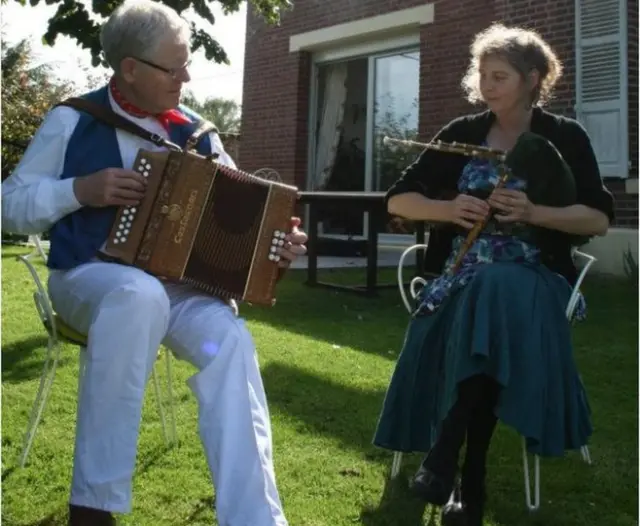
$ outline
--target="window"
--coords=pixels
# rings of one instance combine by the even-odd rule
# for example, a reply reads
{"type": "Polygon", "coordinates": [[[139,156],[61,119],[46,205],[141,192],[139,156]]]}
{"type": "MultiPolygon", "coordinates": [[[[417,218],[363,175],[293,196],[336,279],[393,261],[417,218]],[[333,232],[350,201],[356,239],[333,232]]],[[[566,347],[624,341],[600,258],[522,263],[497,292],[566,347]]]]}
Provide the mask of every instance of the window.
{"type": "Polygon", "coordinates": [[[576,117],[585,127],[591,138],[603,177],[627,178],[629,170],[628,109],[628,101],[627,0],[576,0],[576,117]]]}
{"type": "MultiPolygon", "coordinates": [[[[383,145],[384,137],[415,140],[418,132],[419,71],[420,61],[419,51],[413,47],[335,61],[316,63],[312,93],[312,140],[310,145],[308,189],[340,191],[386,191],[399,176],[402,170],[416,158],[416,150],[383,145]]],[[[362,238],[367,235],[367,215],[339,210],[327,210],[322,211],[320,230],[321,234],[352,238],[362,238]]]]}

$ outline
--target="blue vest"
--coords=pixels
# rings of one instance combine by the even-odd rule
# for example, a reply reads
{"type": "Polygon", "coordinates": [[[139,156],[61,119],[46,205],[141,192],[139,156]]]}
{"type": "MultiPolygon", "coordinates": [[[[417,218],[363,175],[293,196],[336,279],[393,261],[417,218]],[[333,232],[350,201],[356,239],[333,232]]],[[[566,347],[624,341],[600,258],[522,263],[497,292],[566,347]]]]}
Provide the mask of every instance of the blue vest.
{"type": "MultiPolygon", "coordinates": [[[[50,230],[50,248],[47,266],[53,269],[69,269],[87,262],[96,256],[97,252],[107,239],[115,219],[118,207],[84,207],[60,219],[50,230]]],[[[81,111],[79,120],[70,138],[66,152],[61,179],[86,176],[106,168],[122,168],[123,166],[115,129],[81,111]]],[[[194,122],[190,124],[170,124],[169,132],[170,140],[181,147],[185,146],[187,140],[195,130],[201,118],[191,110],[180,106],[180,110],[194,122]]],[[[107,86],[82,96],[92,102],[110,107],[107,86]]],[[[203,155],[211,154],[211,144],[207,133],[199,142],[196,150],[203,155]]]]}

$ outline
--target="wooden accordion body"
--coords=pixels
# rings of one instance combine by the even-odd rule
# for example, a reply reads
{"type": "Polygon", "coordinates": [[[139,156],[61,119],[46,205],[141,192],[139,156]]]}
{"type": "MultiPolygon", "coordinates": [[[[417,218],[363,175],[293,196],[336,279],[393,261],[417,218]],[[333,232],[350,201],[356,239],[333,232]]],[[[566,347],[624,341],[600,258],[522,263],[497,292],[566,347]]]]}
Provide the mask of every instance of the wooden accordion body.
{"type": "Polygon", "coordinates": [[[222,298],[271,306],[275,300],[275,288],[279,273],[277,247],[283,246],[297,199],[297,188],[272,181],[267,181],[238,170],[217,163],[192,151],[171,151],[153,152],[140,149],[133,168],[147,178],[148,186],[142,202],[137,207],[123,207],[119,210],[104,250],[105,255],[122,263],[132,265],[162,279],[189,284],[205,292],[222,298]]]}

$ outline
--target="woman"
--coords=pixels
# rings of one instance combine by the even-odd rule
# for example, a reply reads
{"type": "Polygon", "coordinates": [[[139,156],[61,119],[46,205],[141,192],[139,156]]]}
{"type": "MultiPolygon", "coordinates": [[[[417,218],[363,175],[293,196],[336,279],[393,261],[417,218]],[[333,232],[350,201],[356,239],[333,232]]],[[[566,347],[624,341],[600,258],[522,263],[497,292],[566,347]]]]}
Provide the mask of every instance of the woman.
{"type": "Polygon", "coordinates": [[[585,444],[591,432],[588,402],[572,357],[572,345],[565,310],[577,273],[571,258],[571,239],[605,234],[613,217],[613,199],[602,183],[595,155],[585,130],[575,121],[541,109],[561,75],[561,65],[550,47],[533,31],[494,25],[476,36],[471,48],[472,60],[462,84],[471,103],[484,102],[488,110],[453,120],[436,135],[436,140],[480,145],[510,152],[520,137],[529,132],[550,142],[563,157],[575,180],[576,204],[569,206],[546,206],[530,202],[525,181],[514,178],[503,189],[494,189],[496,171],[487,161],[426,149],[387,192],[388,212],[405,218],[438,224],[431,229],[426,259],[427,270],[443,274],[426,285],[419,297],[419,306],[411,322],[384,402],[374,444],[395,451],[422,451],[428,453],[414,479],[414,490],[428,502],[440,506],[448,501],[457,474],[459,452],[466,438],[465,460],[461,470],[461,490],[468,526],[482,525],[485,496],[484,482],[488,447],[498,418],[527,438],[530,452],[555,457],[585,444]],[[454,277],[450,276],[458,251],[473,224],[486,218],[491,209],[495,214],[467,254],[454,277]],[[544,235],[525,235],[534,231],[544,235]]]}

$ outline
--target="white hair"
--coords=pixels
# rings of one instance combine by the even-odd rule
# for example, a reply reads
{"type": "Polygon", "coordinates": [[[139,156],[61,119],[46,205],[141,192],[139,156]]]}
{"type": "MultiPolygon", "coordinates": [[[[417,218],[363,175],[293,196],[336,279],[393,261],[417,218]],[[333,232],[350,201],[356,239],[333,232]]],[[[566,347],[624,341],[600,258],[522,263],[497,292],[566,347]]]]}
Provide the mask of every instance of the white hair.
{"type": "Polygon", "coordinates": [[[187,21],[180,16],[176,11],[161,3],[151,0],[128,0],[114,11],[104,24],[101,30],[100,41],[103,52],[107,61],[114,71],[118,71],[122,60],[130,56],[151,60],[158,45],[169,35],[173,35],[181,42],[188,42],[190,38],[190,28],[187,21]]]}

